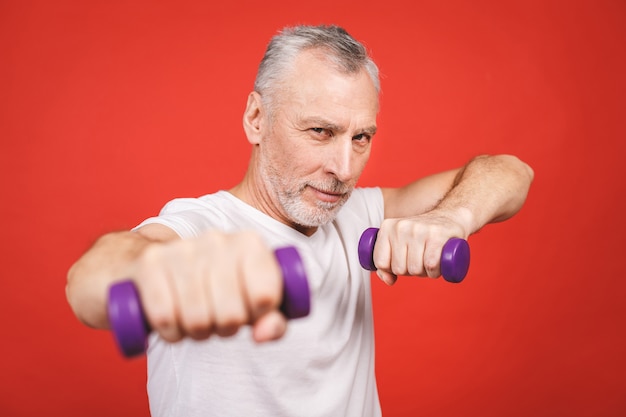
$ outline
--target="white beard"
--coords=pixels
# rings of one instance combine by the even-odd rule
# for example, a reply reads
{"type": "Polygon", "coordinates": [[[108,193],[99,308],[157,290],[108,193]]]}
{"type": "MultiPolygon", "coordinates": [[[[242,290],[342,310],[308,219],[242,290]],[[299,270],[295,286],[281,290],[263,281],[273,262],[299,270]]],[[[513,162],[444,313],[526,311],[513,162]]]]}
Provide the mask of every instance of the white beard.
{"type": "Polygon", "coordinates": [[[270,192],[274,194],[282,208],[291,221],[301,226],[308,227],[318,227],[333,221],[342,206],[348,199],[354,188],[334,178],[326,182],[315,182],[290,178],[278,172],[274,163],[261,156],[260,161],[260,171],[263,178],[268,181],[271,188],[270,192]],[[303,194],[308,186],[323,191],[344,194],[339,201],[332,203],[317,200],[314,206],[304,201],[303,194]]]}

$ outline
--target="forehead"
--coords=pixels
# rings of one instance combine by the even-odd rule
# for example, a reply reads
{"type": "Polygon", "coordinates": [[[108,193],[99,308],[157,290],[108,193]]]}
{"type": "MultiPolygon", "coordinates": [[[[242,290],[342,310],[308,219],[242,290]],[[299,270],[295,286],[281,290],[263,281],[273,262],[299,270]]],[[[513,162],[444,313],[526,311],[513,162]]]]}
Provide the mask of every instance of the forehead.
{"type": "Polygon", "coordinates": [[[319,50],[307,50],[298,55],[290,71],[286,74],[280,94],[283,110],[296,112],[303,115],[314,114],[332,119],[350,118],[350,123],[359,123],[374,124],[379,107],[378,93],[372,80],[367,71],[363,69],[355,73],[347,73],[338,69],[336,64],[331,61],[319,50]]]}

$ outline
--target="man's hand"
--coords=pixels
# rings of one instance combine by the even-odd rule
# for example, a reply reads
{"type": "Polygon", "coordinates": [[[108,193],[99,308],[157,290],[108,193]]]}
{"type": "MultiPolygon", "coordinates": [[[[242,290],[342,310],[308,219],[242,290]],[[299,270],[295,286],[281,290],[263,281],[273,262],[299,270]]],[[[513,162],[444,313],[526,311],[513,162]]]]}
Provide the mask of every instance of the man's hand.
{"type": "Polygon", "coordinates": [[[387,285],[393,285],[399,275],[438,278],[441,274],[441,260],[442,248],[449,239],[456,237],[465,239],[469,236],[464,227],[449,214],[439,210],[433,210],[418,216],[396,219],[385,219],[380,228],[374,249],[374,262],[378,269],[377,274],[387,285]]]}
{"type": "Polygon", "coordinates": [[[286,319],[279,310],[283,283],[280,268],[273,252],[257,234],[250,232],[226,233],[211,231],[195,239],[181,240],[174,232],[162,225],[152,224],[143,227],[136,232],[117,232],[103,236],[68,272],[67,297],[78,318],[90,327],[109,328],[106,310],[108,287],[116,281],[131,279],[137,287],[145,314],[151,328],[166,340],[173,342],[186,337],[205,339],[212,335],[231,336],[241,327],[249,324],[253,326],[253,336],[256,341],[263,342],[281,337],[286,329],[286,319]]]}
{"type": "Polygon", "coordinates": [[[518,158],[510,155],[481,156],[474,158],[461,168],[421,178],[403,187],[382,189],[385,203],[385,220],[381,226],[374,251],[374,261],[378,268],[378,273],[382,280],[391,286],[399,275],[409,275],[437,277],[441,274],[440,259],[443,246],[450,238],[457,237],[466,239],[487,224],[506,220],[519,211],[525,200],[534,177],[534,171],[518,158]]]}
{"type": "Polygon", "coordinates": [[[234,335],[242,325],[252,324],[254,337],[258,341],[272,340],[283,335],[286,328],[286,319],[278,310],[282,293],[281,272],[273,253],[256,234],[248,232],[229,234],[218,232],[210,232],[194,239],[150,244],[133,264],[131,277],[136,283],[147,319],[153,330],[166,340],[173,342],[187,336],[196,339],[204,339],[213,334],[224,336],[234,335]]]}

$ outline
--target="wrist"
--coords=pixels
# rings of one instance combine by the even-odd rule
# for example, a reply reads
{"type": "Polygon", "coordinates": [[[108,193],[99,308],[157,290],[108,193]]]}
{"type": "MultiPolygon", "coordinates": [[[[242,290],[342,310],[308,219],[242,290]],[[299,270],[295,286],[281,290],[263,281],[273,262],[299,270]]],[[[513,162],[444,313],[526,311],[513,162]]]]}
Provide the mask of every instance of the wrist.
{"type": "Polygon", "coordinates": [[[465,239],[480,228],[477,224],[476,216],[472,210],[466,207],[459,207],[456,211],[456,216],[457,220],[463,227],[466,233],[465,239]]]}
{"type": "Polygon", "coordinates": [[[463,206],[457,207],[437,207],[436,210],[440,212],[440,214],[444,216],[462,228],[464,236],[458,236],[466,239],[480,228],[477,224],[477,220],[472,210],[463,206]]]}

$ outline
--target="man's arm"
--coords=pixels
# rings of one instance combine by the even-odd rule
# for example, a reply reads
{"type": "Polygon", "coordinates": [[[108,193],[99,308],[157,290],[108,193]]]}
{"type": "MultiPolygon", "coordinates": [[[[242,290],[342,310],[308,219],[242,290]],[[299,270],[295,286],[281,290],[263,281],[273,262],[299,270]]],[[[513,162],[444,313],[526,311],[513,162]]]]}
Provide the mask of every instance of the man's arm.
{"type": "Polygon", "coordinates": [[[76,262],[70,268],[67,275],[66,296],[70,305],[78,319],[84,324],[90,327],[108,329],[109,325],[106,309],[106,296],[109,286],[113,283],[122,279],[129,278],[133,275],[132,266],[139,258],[148,245],[157,242],[167,242],[177,239],[178,235],[172,230],[162,225],[154,224],[142,228],[139,232],[123,231],[109,233],[99,238],[89,250],[76,262]]]}
{"type": "Polygon", "coordinates": [[[382,225],[374,252],[374,260],[379,269],[379,274],[385,282],[392,285],[398,275],[414,275],[436,277],[440,275],[439,261],[442,247],[449,238],[456,237],[466,238],[481,229],[485,224],[506,220],[521,209],[534,176],[532,169],[516,157],[508,155],[476,157],[462,168],[423,178],[404,187],[383,189],[385,220],[382,225]]]}
{"type": "Polygon", "coordinates": [[[278,310],[282,292],[282,282],[279,267],[272,252],[255,233],[245,232],[230,234],[212,231],[193,239],[183,240],[172,230],[160,224],[149,224],[135,231],[117,232],[102,236],[69,270],[66,291],[68,301],[78,319],[90,327],[109,329],[106,305],[109,286],[116,281],[132,279],[138,289],[145,315],[152,328],[166,340],[173,342],[187,336],[197,339],[203,339],[215,334],[222,336],[232,336],[242,325],[253,324],[253,337],[258,341],[272,340],[283,335],[286,328],[286,320],[278,310]]]}

